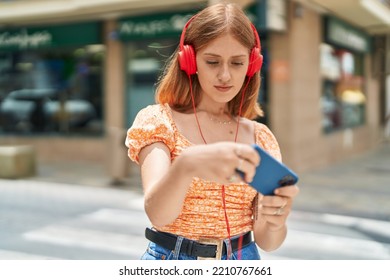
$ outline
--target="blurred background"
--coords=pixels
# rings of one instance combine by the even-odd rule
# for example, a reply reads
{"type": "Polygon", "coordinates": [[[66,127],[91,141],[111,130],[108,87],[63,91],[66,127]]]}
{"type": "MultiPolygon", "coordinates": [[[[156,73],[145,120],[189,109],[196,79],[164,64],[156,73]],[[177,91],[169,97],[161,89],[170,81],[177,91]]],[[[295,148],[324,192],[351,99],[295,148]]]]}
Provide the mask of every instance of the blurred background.
{"type": "MultiPolygon", "coordinates": [[[[143,212],[142,191],[138,168],[128,159],[124,140],[126,132],[140,109],[154,102],[155,83],[167,59],[177,47],[182,29],[188,18],[200,9],[220,1],[180,0],[107,0],[0,0],[0,259],[137,259],[147,245],[142,233],[148,222],[143,212]]],[[[290,223],[290,233],[284,246],[274,253],[264,254],[265,258],[298,259],[390,259],[390,0],[236,0],[251,18],[260,36],[264,61],[259,99],[266,116],[257,120],[269,126],[278,139],[285,163],[300,174],[300,193],[290,223]]]]}

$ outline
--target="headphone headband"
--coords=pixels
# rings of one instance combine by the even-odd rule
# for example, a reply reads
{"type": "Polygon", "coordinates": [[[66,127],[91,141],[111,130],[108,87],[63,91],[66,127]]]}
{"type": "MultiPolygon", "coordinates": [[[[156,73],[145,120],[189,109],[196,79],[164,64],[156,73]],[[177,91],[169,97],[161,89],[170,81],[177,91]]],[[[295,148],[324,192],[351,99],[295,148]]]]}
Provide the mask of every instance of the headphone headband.
{"type": "Polygon", "coordinates": [[[256,28],[252,22],[250,24],[253,32],[255,36],[255,48],[256,46],[259,50],[260,52],[261,50],[261,44],[258,32],[257,32],[256,28]]]}
{"type": "MultiPolygon", "coordinates": [[[[180,39],[179,48],[180,50],[178,54],[180,69],[184,71],[189,75],[195,74],[197,70],[196,63],[196,58],[194,49],[192,45],[184,45],[185,35],[187,29],[189,25],[196,16],[195,14],[188,20],[183,29],[180,39]]],[[[260,71],[263,61],[263,57],[261,54],[261,45],[259,36],[255,26],[250,22],[251,27],[255,38],[255,45],[250,52],[248,69],[246,75],[251,78],[256,72],[260,71]]]]}
{"type": "Polygon", "coordinates": [[[180,50],[184,49],[183,48],[185,36],[186,31],[189,25],[196,16],[195,14],[194,16],[193,16],[188,20],[183,28],[183,29],[180,39],[180,50]]]}

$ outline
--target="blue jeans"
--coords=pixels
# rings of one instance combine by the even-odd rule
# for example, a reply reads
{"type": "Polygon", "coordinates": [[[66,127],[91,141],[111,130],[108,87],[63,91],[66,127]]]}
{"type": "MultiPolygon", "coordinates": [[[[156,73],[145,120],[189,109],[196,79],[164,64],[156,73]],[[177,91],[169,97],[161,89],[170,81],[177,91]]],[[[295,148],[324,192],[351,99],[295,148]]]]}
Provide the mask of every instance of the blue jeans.
{"type": "MultiPolygon", "coordinates": [[[[176,244],[176,250],[170,250],[163,247],[152,242],[150,242],[146,250],[141,259],[142,260],[196,260],[197,258],[183,253],[179,253],[182,240],[182,238],[178,238],[176,244]]],[[[260,260],[260,256],[256,245],[252,240],[252,242],[241,248],[241,260],[260,260]]],[[[233,251],[232,257],[228,259],[234,260],[238,260],[238,251],[233,251]]],[[[226,260],[228,255],[224,254],[226,255],[222,255],[222,260],[226,260]]],[[[225,239],[225,245],[227,245],[227,241],[225,239]]]]}

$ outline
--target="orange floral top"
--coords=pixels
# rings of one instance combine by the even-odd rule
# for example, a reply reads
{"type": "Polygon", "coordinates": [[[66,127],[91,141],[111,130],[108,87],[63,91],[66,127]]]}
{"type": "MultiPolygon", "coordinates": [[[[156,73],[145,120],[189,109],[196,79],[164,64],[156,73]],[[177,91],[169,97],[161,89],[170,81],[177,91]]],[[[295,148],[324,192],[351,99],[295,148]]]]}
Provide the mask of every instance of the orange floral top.
{"type": "MultiPolygon", "coordinates": [[[[222,185],[215,182],[205,181],[199,178],[193,178],[191,185],[187,192],[181,213],[174,222],[163,227],[154,227],[159,230],[183,236],[190,239],[213,238],[223,239],[228,237],[227,227],[225,217],[222,197],[222,185]]],[[[169,148],[172,162],[180,154],[182,150],[192,145],[178,130],[173,120],[170,107],[166,104],[157,104],[148,106],[139,112],[133,124],[127,132],[126,144],[130,159],[138,163],[138,155],[141,149],[146,146],[156,142],[162,142],[169,148]]],[[[225,202],[231,236],[244,233],[253,229],[253,219],[252,212],[253,206],[253,201],[257,193],[254,189],[246,184],[241,183],[225,185],[225,202]]],[[[281,156],[279,146],[272,132],[263,124],[253,121],[255,126],[256,144],[260,145],[272,155],[280,160],[281,156]]]]}

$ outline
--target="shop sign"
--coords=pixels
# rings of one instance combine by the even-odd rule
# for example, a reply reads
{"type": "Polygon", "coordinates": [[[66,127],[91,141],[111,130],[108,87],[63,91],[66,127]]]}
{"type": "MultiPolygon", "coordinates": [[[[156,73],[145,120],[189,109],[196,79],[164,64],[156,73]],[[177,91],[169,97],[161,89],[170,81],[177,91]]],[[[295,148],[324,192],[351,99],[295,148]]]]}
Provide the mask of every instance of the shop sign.
{"type": "Polygon", "coordinates": [[[177,13],[161,14],[128,18],[120,20],[118,32],[119,38],[124,41],[129,40],[148,38],[156,38],[177,36],[181,33],[184,26],[191,16],[195,14],[198,11],[189,11],[185,12],[177,13]]]}
{"type": "Polygon", "coordinates": [[[96,23],[83,23],[81,24],[74,24],[57,26],[43,27],[26,27],[18,29],[0,30],[0,50],[20,50],[35,49],[57,47],[81,45],[94,44],[101,43],[101,31],[100,24],[96,23]]]}
{"type": "MultiPolygon", "coordinates": [[[[198,12],[198,10],[192,10],[190,11],[158,14],[124,18],[119,21],[119,25],[117,30],[119,39],[123,41],[150,38],[162,38],[179,36],[181,33],[185,24],[192,16],[198,12]]],[[[252,4],[245,11],[245,12],[252,22],[257,26],[258,10],[257,4],[252,4]]]]}
{"type": "MultiPolygon", "coordinates": [[[[123,41],[136,40],[136,39],[174,37],[180,35],[186,22],[195,14],[199,11],[197,10],[191,10],[185,12],[167,13],[124,18],[119,21],[118,34],[118,38],[123,41]]],[[[245,11],[248,17],[257,27],[262,26],[262,23],[258,24],[258,5],[256,3],[249,6],[245,11]]],[[[286,0],[273,0],[276,2],[282,2],[286,0]]],[[[269,6],[275,7],[275,5],[271,5],[269,6]]],[[[278,8],[281,5],[276,5],[278,8]]],[[[266,2],[265,0],[259,2],[266,2]]]]}
{"type": "Polygon", "coordinates": [[[0,33],[0,49],[33,49],[38,48],[43,46],[47,46],[52,44],[52,35],[48,32],[44,30],[35,32],[30,34],[27,29],[21,29],[21,30],[13,33],[7,31],[0,33]]]}
{"type": "Polygon", "coordinates": [[[342,21],[332,17],[326,17],[325,20],[325,41],[328,43],[340,46],[354,51],[366,53],[371,51],[371,41],[369,36],[365,33],[353,27],[342,21]]]}

